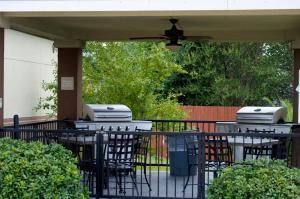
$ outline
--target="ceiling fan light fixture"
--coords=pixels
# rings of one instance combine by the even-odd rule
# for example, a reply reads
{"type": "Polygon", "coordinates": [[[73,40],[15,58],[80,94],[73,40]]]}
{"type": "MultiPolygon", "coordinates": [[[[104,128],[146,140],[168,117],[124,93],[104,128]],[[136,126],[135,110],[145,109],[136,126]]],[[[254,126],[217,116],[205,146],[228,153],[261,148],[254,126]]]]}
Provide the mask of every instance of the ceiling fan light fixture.
{"type": "Polygon", "coordinates": [[[178,44],[178,41],[186,40],[196,42],[198,42],[210,40],[213,38],[209,36],[198,35],[188,36],[184,35],[184,30],[177,29],[176,23],[177,25],[178,23],[178,19],[174,19],[172,18],[168,21],[170,21],[172,25],[170,29],[166,29],[164,32],[164,35],[156,36],[136,37],[130,38],[130,40],[160,40],[158,41],[165,40],[170,42],[167,45],[166,43],[166,47],[173,51],[177,50],[181,45],[182,44],[178,44]]]}
{"type": "Polygon", "coordinates": [[[166,48],[167,48],[172,51],[175,51],[179,49],[182,45],[183,44],[173,43],[171,42],[166,44],[166,48]]]}

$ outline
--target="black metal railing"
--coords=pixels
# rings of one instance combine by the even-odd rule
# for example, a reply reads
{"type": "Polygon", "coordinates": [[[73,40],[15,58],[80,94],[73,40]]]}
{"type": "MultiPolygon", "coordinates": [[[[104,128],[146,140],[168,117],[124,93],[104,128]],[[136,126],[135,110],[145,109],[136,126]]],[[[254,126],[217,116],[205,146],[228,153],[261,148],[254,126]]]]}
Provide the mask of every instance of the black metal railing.
{"type": "MultiPolygon", "coordinates": [[[[218,122],[224,122],[226,121],[216,120],[151,120],[152,122],[152,130],[156,132],[174,132],[189,131],[208,132],[215,132],[217,131],[216,124],[218,122]]],[[[225,122],[229,122],[231,121],[227,121],[225,122]]]]}
{"type": "MultiPolygon", "coordinates": [[[[0,137],[9,137],[17,139],[22,139],[28,142],[33,141],[39,141],[45,144],[57,143],[72,151],[78,160],[78,166],[82,174],[82,183],[89,188],[90,196],[98,198],[114,198],[118,197],[129,198],[205,198],[207,188],[220,174],[224,168],[238,164],[243,160],[264,158],[271,159],[280,159],[286,162],[287,166],[294,167],[300,167],[300,133],[284,134],[273,131],[251,131],[236,133],[225,133],[214,132],[201,132],[193,128],[198,125],[207,123],[207,121],[173,121],[163,120],[153,122],[154,129],[150,131],[114,131],[98,132],[94,131],[70,129],[65,125],[61,125],[59,121],[39,124],[32,124],[27,126],[15,125],[15,128],[4,128],[0,130],[0,137]]],[[[215,124],[211,120],[208,124],[215,124]]]]}
{"type": "MultiPolygon", "coordinates": [[[[159,132],[173,132],[190,131],[195,130],[193,131],[206,132],[215,132],[217,131],[216,127],[216,123],[219,122],[223,122],[225,121],[217,120],[148,120],[152,122],[152,131],[159,132]]],[[[34,129],[46,129],[50,130],[63,129],[75,129],[74,121],[70,120],[50,120],[48,121],[40,122],[23,124],[18,124],[19,128],[34,129]]],[[[14,128],[14,124],[10,126],[6,126],[6,128],[14,128]]],[[[17,118],[17,123],[19,123],[17,115],[15,115],[14,120],[16,120],[17,118]]]]}
{"type": "MultiPolygon", "coordinates": [[[[293,145],[300,142],[300,135],[296,134],[279,134],[264,132],[228,133],[210,133],[188,132],[175,133],[173,132],[107,132],[103,134],[104,145],[111,143],[106,138],[113,135],[114,138],[120,136],[127,136],[124,142],[131,136],[133,141],[135,136],[146,137],[150,136],[148,147],[148,151],[142,159],[142,164],[139,160],[131,165],[134,179],[124,170],[129,169],[124,165],[113,173],[109,167],[106,171],[107,165],[104,158],[104,169],[106,186],[104,186],[103,193],[104,198],[124,197],[131,198],[135,197],[172,198],[205,198],[205,194],[208,186],[212,183],[213,179],[219,176],[221,172],[225,167],[239,164],[246,159],[258,159],[262,158],[275,159],[281,159],[286,162],[288,166],[299,166],[299,156],[293,145]],[[164,140],[166,146],[162,147],[159,140],[164,140]],[[119,176],[121,180],[116,179],[119,176]],[[140,166],[144,164],[145,167],[140,166]]],[[[131,159],[128,157],[127,161],[131,163],[131,159]]],[[[113,143],[119,143],[113,139],[113,143]]],[[[126,143],[123,147],[127,149],[126,143]]],[[[137,143],[136,147],[140,147],[137,143]]]]}
{"type": "Polygon", "coordinates": [[[5,126],[5,128],[13,128],[17,127],[14,125],[18,124],[18,128],[23,129],[40,129],[49,130],[66,129],[75,129],[74,123],[73,121],[65,120],[52,120],[40,122],[33,123],[19,124],[18,120],[18,116],[13,119],[18,121],[14,121],[14,124],[9,126],[5,126]]]}

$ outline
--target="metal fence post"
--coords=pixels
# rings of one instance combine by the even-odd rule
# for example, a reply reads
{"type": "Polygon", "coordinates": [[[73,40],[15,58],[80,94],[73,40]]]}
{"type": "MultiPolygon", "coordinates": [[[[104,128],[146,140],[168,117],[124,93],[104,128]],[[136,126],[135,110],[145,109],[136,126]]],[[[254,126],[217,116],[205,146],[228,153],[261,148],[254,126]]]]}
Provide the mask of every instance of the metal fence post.
{"type": "Polygon", "coordinates": [[[13,117],[14,125],[14,130],[15,128],[14,135],[14,139],[20,139],[19,124],[19,116],[18,115],[14,115],[13,117]]]}
{"type": "Polygon", "coordinates": [[[104,182],[104,155],[103,150],[104,146],[103,139],[103,134],[101,133],[96,133],[96,197],[97,199],[103,196],[104,182]]]}
{"type": "Polygon", "coordinates": [[[199,131],[199,135],[197,135],[198,153],[198,196],[197,198],[201,199],[205,199],[205,158],[205,137],[204,133],[200,133],[199,131]]]}

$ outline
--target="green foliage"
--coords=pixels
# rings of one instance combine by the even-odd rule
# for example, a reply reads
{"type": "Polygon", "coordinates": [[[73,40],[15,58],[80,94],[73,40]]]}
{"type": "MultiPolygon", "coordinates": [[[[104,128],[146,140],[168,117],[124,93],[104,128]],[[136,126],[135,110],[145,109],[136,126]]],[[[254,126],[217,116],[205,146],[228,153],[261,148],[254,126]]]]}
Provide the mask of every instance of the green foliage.
{"type": "Polygon", "coordinates": [[[169,91],[164,97],[160,93],[163,88],[164,81],[175,72],[182,73],[183,71],[179,65],[175,64],[171,52],[165,48],[163,43],[139,42],[124,43],[116,42],[103,43],[97,42],[88,42],[84,51],[83,70],[83,95],[85,103],[116,104],[124,104],[130,107],[133,113],[134,119],[156,119],[160,118],[169,119],[184,119],[184,111],[180,110],[176,100],[176,96],[169,91]]]}
{"type": "Polygon", "coordinates": [[[14,140],[7,138],[1,138],[0,143],[0,199],[38,199],[42,198],[47,199],[81,199],[88,198],[86,190],[82,186],[80,182],[81,176],[79,171],[76,166],[76,159],[72,157],[71,152],[65,149],[60,145],[54,144],[48,145],[44,145],[38,142],[26,143],[22,141],[14,140]]]}
{"type": "Polygon", "coordinates": [[[179,102],[189,105],[224,105],[226,106],[265,105],[264,97],[268,97],[273,101],[278,101],[281,99],[291,99],[292,89],[291,85],[292,79],[292,72],[293,62],[292,51],[289,43],[216,43],[212,42],[202,43],[190,43],[186,42],[183,46],[175,55],[178,64],[183,66],[187,73],[179,73],[175,74],[168,79],[165,88],[165,92],[170,90],[183,94],[179,98],[179,102]]]}
{"type": "Polygon", "coordinates": [[[54,78],[55,79],[51,82],[48,82],[42,81],[42,89],[46,92],[50,94],[44,98],[40,97],[39,101],[36,107],[34,107],[34,109],[35,111],[44,110],[49,117],[55,117],[57,114],[57,87],[58,89],[57,80],[58,82],[57,75],[57,65],[55,62],[55,68],[52,73],[54,78]]]}
{"type": "Polygon", "coordinates": [[[286,117],[287,122],[292,122],[293,120],[293,104],[288,100],[280,100],[281,106],[286,107],[287,109],[287,119],[286,117]]]}
{"type": "Polygon", "coordinates": [[[262,98],[266,101],[266,105],[273,106],[281,106],[286,108],[287,109],[287,113],[286,122],[292,122],[293,120],[293,105],[290,101],[286,99],[284,100],[280,100],[279,103],[274,103],[273,101],[266,97],[262,98]]]}
{"type": "Polygon", "coordinates": [[[212,185],[209,186],[208,191],[208,198],[211,199],[268,199],[296,199],[300,197],[300,170],[288,168],[284,162],[279,160],[269,160],[263,159],[261,160],[255,160],[247,161],[241,164],[231,167],[226,167],[218,178],[214,179],[212,185]]]}

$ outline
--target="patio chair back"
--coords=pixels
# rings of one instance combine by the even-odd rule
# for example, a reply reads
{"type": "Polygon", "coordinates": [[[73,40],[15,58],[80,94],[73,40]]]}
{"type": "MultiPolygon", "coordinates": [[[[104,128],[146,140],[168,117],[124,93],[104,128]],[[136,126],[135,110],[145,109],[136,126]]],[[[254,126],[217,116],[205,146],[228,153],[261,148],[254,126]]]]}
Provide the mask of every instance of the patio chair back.
{"type": "MultiPolygon", "coordinates": [[[[206,162],[211,163],[209,162],[221,163],[226,165],[230,165],[233,161],[232,155],[232,151],[229,144],[228,140],[226,136],[205,136],[205,154],[206,162]]],[[[198,147],[193,136],[185,136],[185,146],[187,151],[188,163],[191,164],[197,164],[197,162],[195,162],[195,158],[198,154],[198,147]]]]}
{"type": "MultiPolygon", "coordinates": [[[[250,146],[244,147],[243,157],[244,161],[249,155],[252,158],[258,159],[259,158],[270,158],[283,159],[287,158],[287,148],[291,147],[290,146],[286,147],[286,139],[284,138],[285,139],[276,138],[276,136],[275,136],[272,138],[278,139],[279,144],[275,144],[270,146],[269,145],[263,146],[250,146]]],[[[252,130],[248,129],[245,131],[248,133],[256,133],[271,134],[275,134],[275,129],[271,130],[264,130],[266,129],[260,130],[256,129],[252,130]]],[[[258,138],[256,139],[260,139],[262,138],[258,138]]],[[[290,143],[292,142],[287,142],[290,143]]]]}
{"type": "Polygon", "coordinates": [[[198,150],[197,143],[195,141],[195,137],[193,136],[186,136],[184,137],[186,152],[187,150],[187,159],[189,167],[194,166],[192,165],[197,165],[197,160],[198,150]]]}
{"type": "MultiPolygon", "coordinates": [[[[148,186],[149,190],[152,190],[148,179],[147,176],[147,171],[146,166],[147,168],[147,163],[148,153],[151,136],[152,135],[138,135],[136,136],[135,153],[134,151],[135,159],[135,166],[141,166],[144,176],[146,182],[148,186]]],[[[136,167],[135,168],[136,170],[136,167]]]]}
{"type": "Polygon", "coordinates": [[[230,146],[228,142],[227,136],[205,136],[205,143],[206,141],[205,149],[206,157],[206,161],[210,163],[211,162],[218,163],[222,164],[229,165],[233,162],[232,153],[230,146]]]}
{"type": "Polygon", "coordinates": [[[138,135],[136,136],[135,153],[134,151],[135,157],[135,162],[140,163],[144,163],[146,164],[147,157],[149,148],[150,138],[151,138],[150,135],[138,135]]]}
{"type": "MultiPolygon", "coordinates": [[[[107,143],[104,151],[106,156],[105,159],[105,163],[104,167],[106,176],[104,180],[109,192],[110,185],[109,184],[109,177],[112,173],[115,177],[115,184],[119,187],[119,192],[125,194],[127,189],[135,189],[138,196],[139,194],[135,177],[134,160],[135,144],[136,138],[135,140],[135,135],[129,134],[125,132],[121,134],[108,133],[108,143],[107,143]],[[125,176],[129,173],[133,186],[129,187],[125,187],[128,182],[125,180],[125,176]]],[[[114,188],[117,189],[117,187],[114,188]]]]}
{"type": "Polygon", "coordinates": [[[110,165],[116,167],[129,166],[129,167],[133,166],[134,160],[134,150],[135,144],[134,140],[134,135],[126,134],[113,134],[109,133],[108,136],[108,142],[105,147],[105,154],[106,156],[105,161],[110,165]]]}

